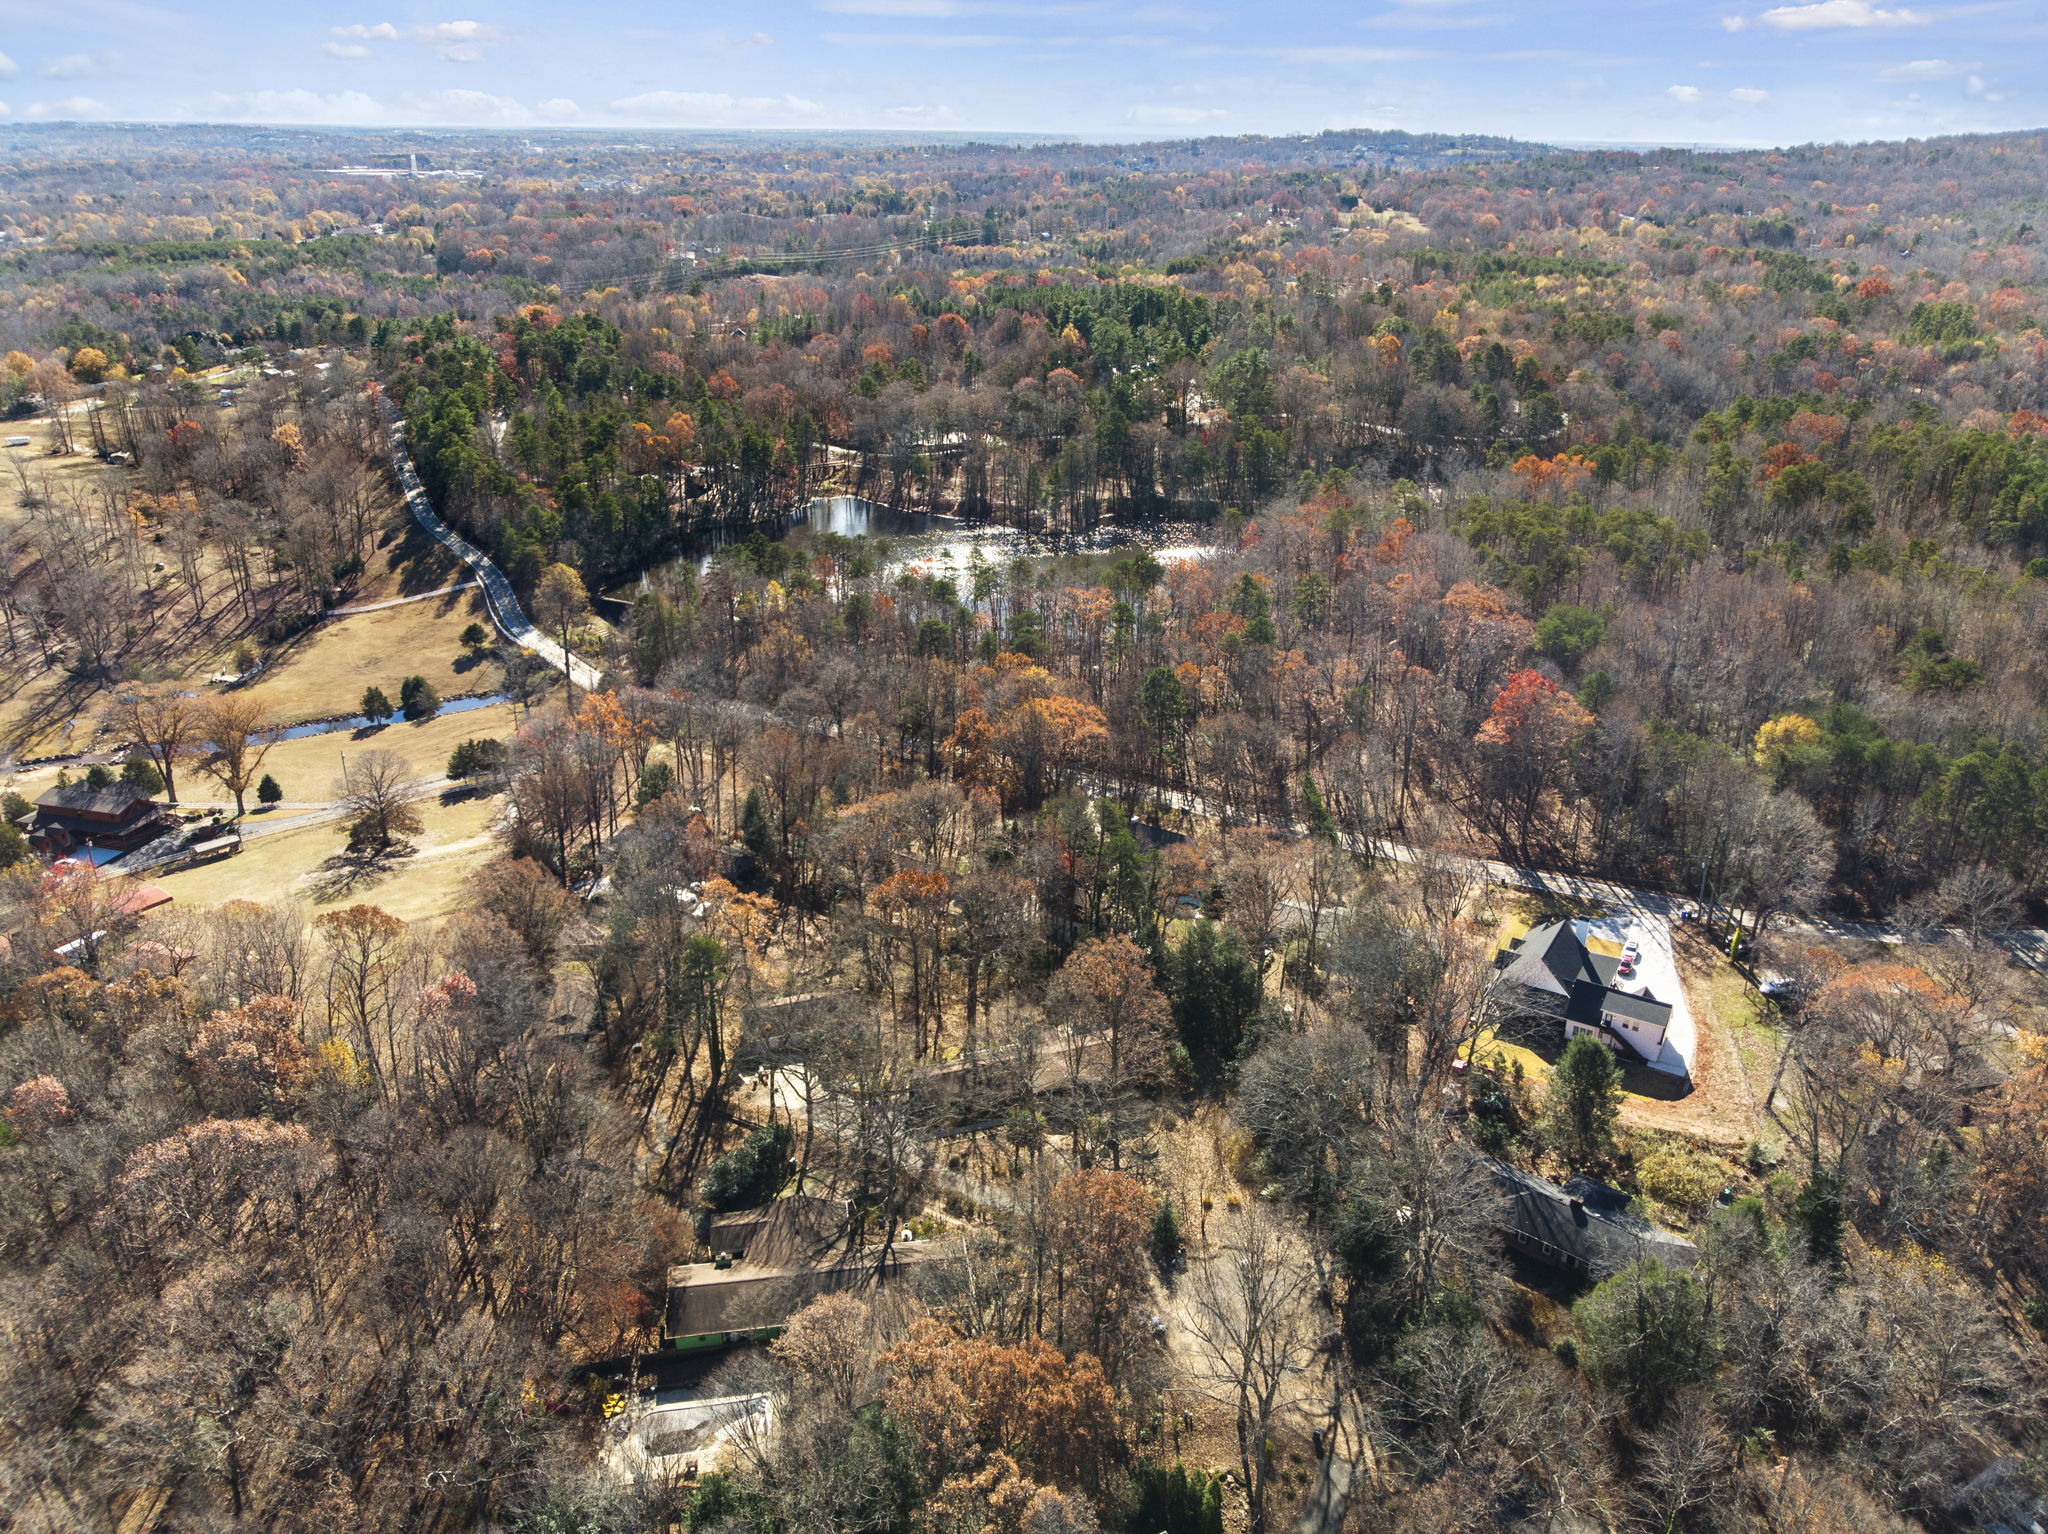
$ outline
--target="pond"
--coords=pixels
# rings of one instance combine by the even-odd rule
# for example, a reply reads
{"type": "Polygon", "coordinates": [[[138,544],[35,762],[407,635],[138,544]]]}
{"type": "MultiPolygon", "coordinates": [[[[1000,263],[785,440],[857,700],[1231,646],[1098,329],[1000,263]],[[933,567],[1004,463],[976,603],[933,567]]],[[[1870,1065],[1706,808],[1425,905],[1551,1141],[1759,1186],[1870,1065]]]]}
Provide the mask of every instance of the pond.
{"type": "MultiPolygon", "coordinates": [[[[848,494],[815,498],[786,522],[783,534],[803,528],[834,536],[886,538],[890,542],[889,575],[910,571],[960,580],[979,563],[999,569],[1013,559],[1148,549],[1163,563],[1205,558],[1213,554],[1213,530],[1196,522],[1150,523],[1136,526],[1104,525],[1086,534],[1035,532],[940,514],[907,511],[848,494]]],[[[718,528],[698,536],[686,558],[702,572],[721,549],[745,540],[755,528],[718,528]]]]}

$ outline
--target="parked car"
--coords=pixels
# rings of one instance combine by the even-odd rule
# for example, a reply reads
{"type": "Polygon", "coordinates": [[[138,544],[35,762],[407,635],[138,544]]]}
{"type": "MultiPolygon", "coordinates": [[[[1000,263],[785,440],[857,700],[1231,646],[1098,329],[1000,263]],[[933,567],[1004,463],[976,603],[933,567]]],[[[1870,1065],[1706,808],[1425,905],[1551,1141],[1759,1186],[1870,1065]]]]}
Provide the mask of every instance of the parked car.
{"type": "Polygon", "coordinates": [[[1796,1006],[1804,999],[1807,989],[1805,983],[1797,979],[1781,975],[1767,973],[1759,978],[1758,989],[1763,997],[1787,1008],[1796,1006]]]}

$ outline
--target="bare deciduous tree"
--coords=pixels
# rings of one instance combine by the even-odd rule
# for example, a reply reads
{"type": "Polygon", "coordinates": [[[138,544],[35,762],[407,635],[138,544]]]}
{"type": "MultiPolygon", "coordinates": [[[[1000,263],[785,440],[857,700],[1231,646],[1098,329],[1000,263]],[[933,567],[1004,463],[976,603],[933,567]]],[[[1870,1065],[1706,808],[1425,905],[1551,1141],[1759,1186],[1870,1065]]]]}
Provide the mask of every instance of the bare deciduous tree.
{"type": "Polygon", "coordinates": [[[1254,1202],[1236,1220],[1215,1255],[1196,1264],[1186,1283],[1189,1326],[1198,1360],[1194,1374],[1234,1410],[1241,1473],[1246,1487],[1247,1528],[1256,1534],[1266,1528],[1273,1468],[1267,1448],[1283,1415],[1300,1408],[1311,1387],[1306,1376],[1329,1318],[1317,1312],[1315,1270],[1269,1206],[1254,1202]]]}
{"type": "Polygon", "coordinates": [[[164,781],[166,798],[172,804],[178,803],[175,774],[178,763],[189,755],[200,738],[201,712],[198,702],[175,684],[160,684],[139,689],[120,698],[115,716],[154,765],[164,781]]]}
{"type": "Polygon", "coordinates": [[[266,723],[264,707],[250,696],[228,695],[213,700],[200,711],[197,729],[205,755],[198,760],[200,770],[218,781],[235,799],[237,818],[246,813],[245,795],[256,783],[263,761],[277,738],[266,723]]]}
{"type": "Polygon", "coordinates": [[[408,763],[393,752],[377,750],[362,753],[348,764],[345,776],[334,784],[338,806],[342,809],[351,847],[361,847],[376,853],[387,852],[400,837],[419,834],[423,824],[411,801],[417,796],[420,784],[408,763]]]}

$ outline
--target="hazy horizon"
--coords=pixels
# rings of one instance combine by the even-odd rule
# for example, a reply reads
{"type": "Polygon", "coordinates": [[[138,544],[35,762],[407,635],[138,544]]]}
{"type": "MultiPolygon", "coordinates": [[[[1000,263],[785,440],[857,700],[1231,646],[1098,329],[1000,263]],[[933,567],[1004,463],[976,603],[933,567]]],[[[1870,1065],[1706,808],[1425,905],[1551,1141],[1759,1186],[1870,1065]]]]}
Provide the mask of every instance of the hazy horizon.
{"type": "Polygon", "coordinates": [[[184,6],[95,0],[56,9],[0,0],[0,122],[228,123],[317,127],[545,128],[948,132],[1104,141],[1369,129],[1508,136],[1547,143],[1737,147],[2025,129],[2036,119],[2048,9],[2036,0],[1925,7],[1867,0],[1627,6],[1560,1],[1394,0],[1355,12],[1314,0],[1243,9],[1099,0],[778,0],[744,7],[718,0],[677,11],[628,1],[601,18],[533,2],[453,10],[292,12],[238,1],[184,6]]]}

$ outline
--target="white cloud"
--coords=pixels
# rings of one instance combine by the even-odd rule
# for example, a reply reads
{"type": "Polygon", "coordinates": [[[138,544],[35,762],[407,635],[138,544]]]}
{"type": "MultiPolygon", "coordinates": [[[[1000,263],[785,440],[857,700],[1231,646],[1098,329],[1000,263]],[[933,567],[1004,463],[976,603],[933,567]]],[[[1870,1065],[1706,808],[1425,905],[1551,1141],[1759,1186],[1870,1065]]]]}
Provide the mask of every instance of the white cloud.
{"type": "Polygon", "coordinates": [[[11,115],[11,109],[6,102],[0,100],[0,120],[4,120],[11,115]]]}
{"type": "Polygon", "coordinates": [[[1731,99],[1747,103],[1757,103],[1768,99],[1769,91],[1758,88],[1744,88],[1732,88],[1728,93],[1731,99]]]}
{"type": "Polygon", "coordinates": [[[1688,85],[1675,85],[1668,88],[1665,94],[1672,99],[1684,103],[1695,103],[1702,99],[1703,93],[1700,88],[1688,85]]]}
{"type": "Polygon", "coordinates": [[[819,8],[830,12],[903,17],[939,18],[965,14],[968,9],[956,0],[825,0],[819,8]]]}
{"type": "Polygon", "coordinates": [[[196,114],[205,120],[355,126],[400,124],[430,126],[520,126],[535,122],[535,113],[515,99],[474,90],[453,90],[403,94],[389,101],[358,91],[326,93],[299,89],[213,94],[201,103],[196,114]]]}
{"type": "Polygon", "coordinates": [[[918,47],[957,49],[1021,48],[1063,45],[1072,39],[1033,38],[1020,35],[945,32],[897,33],[860,33],[828,32],[821,35],[824,42],[833,47],[876,46],[901,48],[918,47]]]}
{"type": "Polygon", "coordinates": [[[1874,78],[1887,83],[1942,80],[1965,76],[1983,67],[1978,63],[1963,63],[1939,59],[1921,59],[1883,69],[1874,78]]]}
{"type": "Polygon", "coordinates": [[[399,98],[400,106],[422,122],[433,125],[488,126],[513,126],[531,123],[534,115],[524,104],[512,98],[470,89],[452,89],[425,93],[406,93],[399,98]]]}
{"type": "Polygon", "coordinates": [[[955,108],[945,105],[902,105],[884,109],[881,114],[883,118],[892,122],[926,126],[941,126],[959,122],[962,116],[955,108]]]}
{"type": "Polygon", "coordinates": [[[362,44],[338,42],[330,40],[321,45],[323,52],[335,58],[350,60],[357,60],[371,57],[371,50],[362,44]]]}
{"type": "Polygon", "coordinates": [[[346,125],[377,125],[391,121],[391,115],[380,100],[359,91],[320,93],[304,89],[233,93],[215,92],[200,105],[199,114],[206,120],[346,125]]]}
{"type": "Polygon", "coordinates": [[[1731,32],[1741,32],[1748,26],[1748,19],[1740,15],[1729,15],[1721,18],[1721,24],[1724,30],[1731,32]]]}
{"type": "Polygon", "coordinates": [[[107,117],[111,110],[103,103],[87,96],[72,96],[53,102],[34,102],[22,111],[25,118],[38,121],[66,121],[107,117]]]}
{"type": "Polygon", "coordinates": [[[633,121],[682,126],[771,126],[816,123],[826,110],[818,103],[794,96],[739,98],[720,92],[654,91],[615,100],[610,104],[612,112],[633,121]]]}
{"type": "Polygon", "coordinates": [[[2012,92],[1991,89],[1983,77],[1972,73],[1965,81],[1966,92],[1971,96],[1989,103],[1997,103],[2011,99],[2012,92]]]}
{"type": "Polygon", "coordinates": [[[1203,48],[1195,51],[1205,54],[1241,53],[1246,56],[1272,58],[1292,63],[1316,64],[1383,63],[1409,62],[1434,57],[1430,52],[1409,48],[1378,48],[1343,45],[1317,45],[1293,47],[1260,47],[1240,49],[1203,48]]]}
{"type": "Polygon", "coordinates": [[[1513,19],[1506,14],[1460,12],[1450,9],[1451,5],[1462,4],[1465,0],[1449,0],[1445,3],[1436,3],[1432,0],[1391,0],[1399,9],[1366,18],[1360,25],[1369,27],[1415,31],[1452,30],[1476,30],[1503,25],[1513,19]]]}
{"type": "Polygon", "coordinates": [[[1099,10],[1096,0],[818,0],[817,9],[839,14],[928,19],[986,16],[1019,17],[1041,19],[1099,10]]]}
{"type": "Polygon", "coordinates": [[[19,73],[18,66],[13,59],[4,53],[0,51],[0,78],[12,78],[19,73]]]}
{"type": "Polygon", "coordinates": [[[1186,128],[1226,119],[1233,114],[1225,109],[1162,105],[1137,105],[1129,108],[1125,115],[1127,121],[1144,126],[1186,128]]]}
{"type": "Polygon", "coordinates": [[[583,109],[573,99],[557,97],[541,101],[534,110],[545,121],[560,123],[575,122],[583,117],[583,109]]]}
{"type": "MultiPolygon", "coordinates": [[[[456,20],[444,22],[412,25],[402,29],[389,22],[337,26],[330,28],[330,37],[345,43],[360,44],[377,41],[409,40],[431,48],[438,58],[451,62],[474,63],[483,61],[483,45],[508,41],[509,34],[503,28],[473,20],[456,20]]],[[[364,57],[368,51],[345,52],[328,43],[324,50],[339,57],[364,57]]]]}
{"type": "Polygon", "coordinates": [[[492,42],[503,41],[506,35],[501,28],[472,20],[459,20],[411,27],[406,35],[424,41],[473,41],[492,42]]]}
{"type": "Polygon", "coordinates": [[[1932,19],[1927,14],[1904,8],[1888,8],[1872,4],[1870,0],[1819,0],[1812,4],[1781,6],[1763,12],[1756,18],[1761,24],[1782,32],[1842,29],[1896,28],[1925,25],[1932,19]]]}
{"type": "Polygon", "coordinates": [[[119,62],[113,55],[77,53],[60,56],[45,63],[39,72],[44,78],[60,80],[98,77],[109,73],[119,62]]]}

